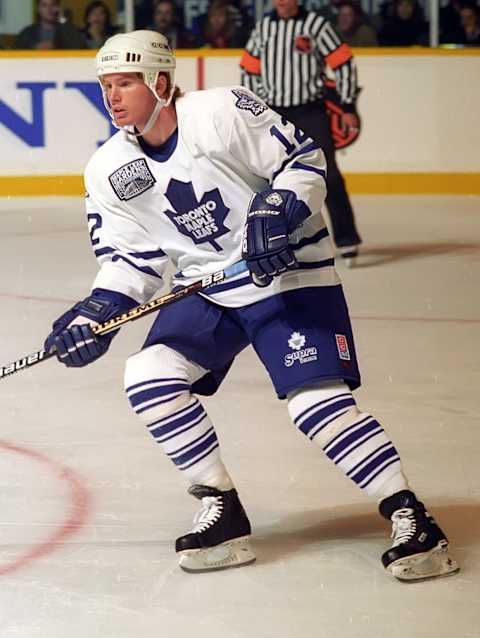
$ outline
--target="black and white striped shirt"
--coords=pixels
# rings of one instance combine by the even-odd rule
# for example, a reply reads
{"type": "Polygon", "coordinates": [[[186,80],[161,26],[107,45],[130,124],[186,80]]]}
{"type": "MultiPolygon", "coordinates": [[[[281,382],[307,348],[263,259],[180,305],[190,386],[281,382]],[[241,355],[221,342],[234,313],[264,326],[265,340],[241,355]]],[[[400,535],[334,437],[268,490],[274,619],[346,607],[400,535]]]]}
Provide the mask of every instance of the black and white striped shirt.
{"type": "Polygon", "coordinates": [[[253,91],[272,107],[288,107],[300,105],[319,100],[323,95],[326,64],[334,71],[337,91],[346,110],[353,111],[357,92],[357,75],[356,66],[350,49],[340,38],[326,19],[316,13],[299,8],[297,16],[281,20],[275,10],[265,15],[256,25],[250,37],[240,63],[242,71],[242,84],[253,91]]]}

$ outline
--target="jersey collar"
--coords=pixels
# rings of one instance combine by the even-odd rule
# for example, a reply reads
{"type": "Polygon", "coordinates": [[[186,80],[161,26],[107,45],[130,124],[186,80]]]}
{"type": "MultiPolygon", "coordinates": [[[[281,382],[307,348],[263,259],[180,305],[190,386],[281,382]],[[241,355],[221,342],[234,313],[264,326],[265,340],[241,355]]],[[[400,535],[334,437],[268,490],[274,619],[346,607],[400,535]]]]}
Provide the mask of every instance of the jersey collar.
{"type": "Polygon", "coordinates": [[[164,162],[168,160],[176,149],[178,138],[178,126],[177,128],[164,143],[159,146],[150,146],[142,137],[138,137],[138,141],[145,154],[152,159],[158,162],[164,162]]]}

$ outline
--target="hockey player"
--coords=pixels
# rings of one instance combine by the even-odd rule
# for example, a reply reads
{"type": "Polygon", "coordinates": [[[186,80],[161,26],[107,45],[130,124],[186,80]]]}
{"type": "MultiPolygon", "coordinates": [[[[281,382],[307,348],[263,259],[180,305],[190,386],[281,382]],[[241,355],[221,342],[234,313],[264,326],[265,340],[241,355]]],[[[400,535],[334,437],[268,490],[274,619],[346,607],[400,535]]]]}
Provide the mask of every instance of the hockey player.
{"type": "Polygon", "coordinates": [[[89,323],[102,322],[150,299],[159,289],[168,260],[175,266],[174,286],[182,286],[245,259],[249,269],[201,294],[187,297],[159,312],[141,350],[126,361],[125,390],[133,409],[160,446],[191,484],[189,492],[203,503],[190,532],[175,541],[181,568],[193,572],[237,566],[256,560],[249,542],[251,526],[221,456],[215,429],[197,396],[215,393],[236,355],[251,343],[266,368],[279,397],[286,400],[293,424],[319,447],[356,485],[378,501],[381,515],[393,523],[393,545],[382,557],[383,565],[397,578],[409,580],[445,575],[459,569],[447,555],[448,540],[408,486],[397,451],[377,419],[359,409],[351,392],[361,384],[347,308],[334,264],[331,241],[320,211],[326,195],[324,155],[313,140],[273,111],[246,89],[233,87],[191,92],[183,96],[174,83],[175,60],[164,36],[147,30],[112,36],[97,55],[97,71],[107,108],[120,131],[96,151],[85,170],[86,204],[92,246],[101,266],[89,296],[57,319],[45,344],[67,366],[78,367],[91,363],[106,352],[114,335],[94,337],[89,323]]]}

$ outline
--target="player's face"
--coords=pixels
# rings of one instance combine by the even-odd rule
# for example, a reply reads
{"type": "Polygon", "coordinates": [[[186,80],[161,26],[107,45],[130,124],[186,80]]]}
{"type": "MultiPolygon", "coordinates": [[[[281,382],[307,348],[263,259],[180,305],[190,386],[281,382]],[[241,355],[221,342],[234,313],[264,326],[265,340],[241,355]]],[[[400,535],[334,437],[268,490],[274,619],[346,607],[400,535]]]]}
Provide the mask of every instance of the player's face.
{"type": "Polygon", "coordinates": [[[119,73],[117,74],[110,74],[103,76],[102,83],[116,123],[120,126],[134,125],[142,129],[150,117],[155,105],[155,98],[150,90],[144,83],[142,78],[138,77],[136,73],[119,73]]]}

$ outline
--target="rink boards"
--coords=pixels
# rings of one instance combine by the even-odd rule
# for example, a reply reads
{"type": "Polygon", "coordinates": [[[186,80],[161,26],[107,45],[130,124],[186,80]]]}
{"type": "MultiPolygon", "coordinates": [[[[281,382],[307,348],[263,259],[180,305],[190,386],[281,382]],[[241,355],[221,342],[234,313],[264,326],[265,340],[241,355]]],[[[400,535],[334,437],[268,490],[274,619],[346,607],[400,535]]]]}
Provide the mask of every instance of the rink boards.
{"type": "MultiPolygon", "coordinates": [[[[359,108],[363,122],[362,136],[354,145],[338,154],[351,191],[359,193],[480,193],[480,130],[476,116],[480,95],[480,49],[440,50],[413,49],[365,49],[355,51],[358,62],[360,87],[359,108]]],[[[72,52],[0,52],[0,196],[55,194],[64,195],[81,194],[83,188],[81,174],[89,158],[114,130],[104,109],[100,90],[94,75],[94,53],[89,51],[72,52]]],[[[178,52],[177,83],[185,90],[237,84],[240,77],[238,64],[241,51],[201,51],[178,52]]]]}

